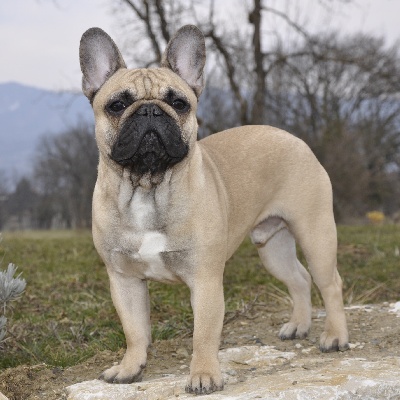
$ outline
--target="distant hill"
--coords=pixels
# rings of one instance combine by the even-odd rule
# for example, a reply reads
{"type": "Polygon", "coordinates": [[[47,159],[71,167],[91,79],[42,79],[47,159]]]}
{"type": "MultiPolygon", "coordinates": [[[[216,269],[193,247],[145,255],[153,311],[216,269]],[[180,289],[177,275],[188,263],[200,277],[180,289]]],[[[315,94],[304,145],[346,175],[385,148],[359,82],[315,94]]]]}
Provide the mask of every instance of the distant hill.
{"type": "Polygon", "coordinates": [[[8,173],[17,173],[18,175],[29,174],[32,161],[40,136],[47,133],[59,133],[82,121],[93,123],[93,116],[89,102],[83,94],[52,91],[27,86],[17,83],[2,83],[0,87],[0,170],[4,170],[8,173]]]}

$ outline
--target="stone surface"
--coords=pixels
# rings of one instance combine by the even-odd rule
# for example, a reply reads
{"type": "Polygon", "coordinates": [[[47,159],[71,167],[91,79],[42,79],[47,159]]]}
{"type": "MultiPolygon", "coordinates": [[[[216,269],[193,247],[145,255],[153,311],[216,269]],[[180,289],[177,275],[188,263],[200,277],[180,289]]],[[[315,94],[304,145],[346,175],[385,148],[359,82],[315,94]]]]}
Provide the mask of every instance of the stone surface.
{"type": "MultiPolygon", "coordinates": [[[[367,360],[363,358],[321,358],[316,351],[315,357],[302,358],[301,353],[309,354],[314,349],[310,348],[302,349],[300,353],[279,351],[271,346],[241,346],[220,351],[219,355],[225,379],[225,388],[223,392],[218,392],[202,397],[214,400],[278,399],[287,400],[335,399],[339,400],[356,399],[400,399],[400,357],[386,357],[376,361],[367,360]]],[[[183,392],[187,377],[177,374],[128,385],[112,385],[98,380],[88,381],[67,387],[68,400],[127,400],[186,399],[194,397],[183,392]]]]}
{"type": "Polygon", "coordinates": [[[395,313],[399,318],[400,316],[400,301],[399,301],[395,303],[391,303],[390,306],[389,312],[395,313]]]}
{"type": "Polygon", "coordinates": [[[0,392],[0,400],[8,400],[8,398],[0,392]]]}

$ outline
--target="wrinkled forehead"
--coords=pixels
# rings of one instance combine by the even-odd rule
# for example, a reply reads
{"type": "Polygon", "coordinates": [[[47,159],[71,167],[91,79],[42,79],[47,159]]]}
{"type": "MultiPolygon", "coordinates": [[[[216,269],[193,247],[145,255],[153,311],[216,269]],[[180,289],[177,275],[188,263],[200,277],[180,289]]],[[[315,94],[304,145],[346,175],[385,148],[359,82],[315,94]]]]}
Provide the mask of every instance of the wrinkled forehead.
{"type": "Polygon", "coordinates": [[[182,96],[188,97],[188,100],[197,100],[193,91],[185,81],[169,69],[165,68],[155,68],[153,69],[120,69],[105,83],[98,93],[99,97],[106,96],[107,99],[114,96],[127,91],[132,95],[135,100],[148,100],[164,98],[171,90],[182,96]]]}

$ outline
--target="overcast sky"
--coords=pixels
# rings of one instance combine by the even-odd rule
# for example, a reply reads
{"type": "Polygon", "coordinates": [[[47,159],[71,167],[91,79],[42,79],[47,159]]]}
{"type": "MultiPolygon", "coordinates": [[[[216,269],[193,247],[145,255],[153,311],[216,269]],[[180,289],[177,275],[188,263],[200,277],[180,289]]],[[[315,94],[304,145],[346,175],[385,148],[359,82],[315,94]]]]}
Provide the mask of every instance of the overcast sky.
{"type": "MultiPolygon", "coordinates": [[[[99,26],[105,30],[118,41],[116,19],[111,12],[112,0],[0,0],[0,47],[1,53],[0,72],[0,83],[14,81],[38,87],[56,90],[65,89],[78,89],[80,85],[80,72],[78,58],[78,48],[81,35],[88,27],[99,26]]],[[[290,0],[310,15],[310,26],[319,29],[329,25],[345,32],[363,31],[386,37],[388,43],[392,44],[400,38],[400,0],[355,0],[351,6],[336,6],[334,12],[329,12],[318,6],[320,0],[290,0]]],[[[215,0],[219,5],[231,11],[240,8],[234,6],[239,0],[215,0]]],[[[268,0],[276,4],[286,4],[286,0],[268,0]]]]}

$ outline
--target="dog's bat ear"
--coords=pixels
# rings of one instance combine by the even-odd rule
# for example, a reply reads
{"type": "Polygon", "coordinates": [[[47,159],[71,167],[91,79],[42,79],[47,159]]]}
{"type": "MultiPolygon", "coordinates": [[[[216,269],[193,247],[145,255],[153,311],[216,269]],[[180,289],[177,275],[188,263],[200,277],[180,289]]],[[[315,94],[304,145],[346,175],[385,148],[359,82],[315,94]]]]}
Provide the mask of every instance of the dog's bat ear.
{"type": "Polygon", "coordinates": [[[186,25],[179,29],[170,41],[163,55],[161,65],[163,67],[169,68],[186,81],[199,98],[204,86],[204,82],[203,71],[206,59],[205,42],[202,32],[195,25],[186,25]]]}
{"type": "Polygon", "coordinates": [[[89,28],[82,36],[80,43],[79,55],[81,70],[83,74],[82,81],[82,88],[83,92],[90,101],[92,101],[96,93],[105,82],[120,68],[126,68],[126,65],[119,50],[114,42],[108,34],[99,28],[89,28]]]}

